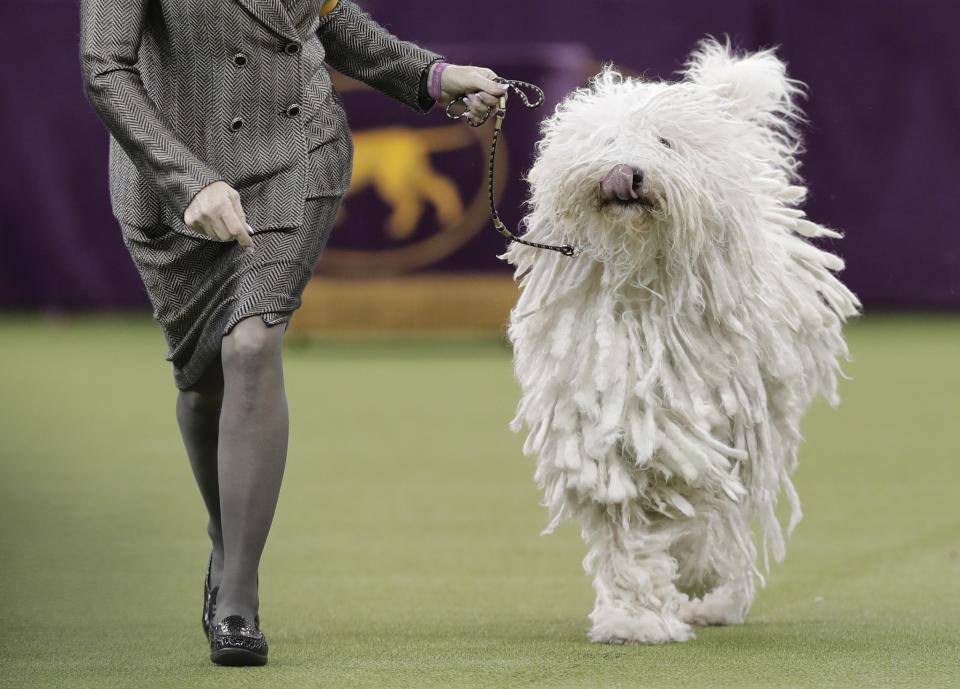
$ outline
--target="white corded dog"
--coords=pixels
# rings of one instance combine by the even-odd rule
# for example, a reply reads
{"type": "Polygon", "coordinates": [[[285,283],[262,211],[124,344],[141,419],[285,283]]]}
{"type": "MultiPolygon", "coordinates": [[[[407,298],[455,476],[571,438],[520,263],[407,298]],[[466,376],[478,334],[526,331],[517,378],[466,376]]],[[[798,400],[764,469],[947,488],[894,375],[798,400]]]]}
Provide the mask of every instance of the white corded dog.
{"type": "Polygon", "coordinates": [[[523,393],[513,427],[529,429],[524,452],[538,456],[536,475],[552,517],[547,532],[569,517],[579,518],[589,551],[583,566],[593,575],[596,594],[590,639],[610,643],[659,643],[693,638],[691,626],[742,623],[771,554],[779,561],[784,555],[784,535],[774,511],[781,489],[791,505],[788,533],[802,516],[790,475],[797,462],[801,416],[818,393],[835,403],[839,358],[847,355],[841,324],[859,311],[859,301],[834,275],[843,261],[807,241],[840,234],[807,220],[799,207],[807,192],[798,175],[797,84],[786,77],[784,64],[770,51],[740,56],[713,40],[702,42],[677,83],[625,78],[608,68],[561,103],[546,123],[530,175],[531,195],[525,238],[544,243],[573,245],[582,251],[575,259],[514,243],[506,253],[522,284],[522,294],[511,316],[509,335],[515,350],[515,368],[523,393]],[[760,567],[750,524],[759,519],[764,565],[760,567]]]}

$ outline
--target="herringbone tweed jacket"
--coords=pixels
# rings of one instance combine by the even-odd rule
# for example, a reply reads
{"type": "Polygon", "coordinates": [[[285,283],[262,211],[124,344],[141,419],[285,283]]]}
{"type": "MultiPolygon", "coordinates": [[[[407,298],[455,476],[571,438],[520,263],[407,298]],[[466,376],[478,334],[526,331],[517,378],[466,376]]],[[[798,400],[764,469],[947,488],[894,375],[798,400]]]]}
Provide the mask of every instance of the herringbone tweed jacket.
{"type": "Polygon", "coordinates": [[[248,221],[255,231],[301,225],[305,198],[346,193],[353,154],[346,118],[323,61],[417,110],[426,112],[433,104],[420,85],[427,67],[442,56],[392,36],[349,0],[81,0],[81,61],[86,95],[110,132],[110,192],[115,216],[123,223],[146,226],[162,223],[192,236],[199,236],[183,223],[183,213],[195,195],[206,185],[221,179],[238,190],[248,221]]]}

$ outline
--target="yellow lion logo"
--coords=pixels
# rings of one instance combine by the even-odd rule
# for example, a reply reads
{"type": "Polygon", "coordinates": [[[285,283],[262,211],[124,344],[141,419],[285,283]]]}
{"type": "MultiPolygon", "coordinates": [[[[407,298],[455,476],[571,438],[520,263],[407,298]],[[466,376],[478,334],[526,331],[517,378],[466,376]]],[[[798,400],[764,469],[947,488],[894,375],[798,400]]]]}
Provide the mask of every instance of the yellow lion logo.
{"type": "MultiPolygon", "coordinates": [[[[441,226],[451,226],[462,217],[464,206],[459,190],[452,181],[435,170],[429,157],[434,153],[468,148],[476,143],[474,136],[461,125],[418,129],[403,127],[388,127],[354,133],[355,151],[350,189],[346,198],[371,186],[392,211],[384,224],[385,233],[393,240],[404,240],[412,235],[423,217],[427,204],[432,205],[441,226]]],[[[342,214],[338,222],[344,221],[342,214]]]]}

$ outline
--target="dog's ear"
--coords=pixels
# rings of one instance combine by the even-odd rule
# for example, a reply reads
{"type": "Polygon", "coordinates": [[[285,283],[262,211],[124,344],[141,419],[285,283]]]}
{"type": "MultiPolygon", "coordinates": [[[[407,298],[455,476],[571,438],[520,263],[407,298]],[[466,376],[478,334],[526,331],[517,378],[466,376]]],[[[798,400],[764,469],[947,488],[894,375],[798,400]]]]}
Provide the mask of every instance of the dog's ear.
{"type": "Polygon", "coordinates": [[[750,54],[737,55],[728,43],[721,43],[713,39],[707,39],[700,43],[688,62],[684,73],[687,80],[716,90],[719,94],[730,99],[735,112],[749,119],[756,119],[768,114],[794,114],[794,97],[802,91],[801,84],[787,77],[785,63],[777,57],[773,50],[765,50],[750,54]]]}

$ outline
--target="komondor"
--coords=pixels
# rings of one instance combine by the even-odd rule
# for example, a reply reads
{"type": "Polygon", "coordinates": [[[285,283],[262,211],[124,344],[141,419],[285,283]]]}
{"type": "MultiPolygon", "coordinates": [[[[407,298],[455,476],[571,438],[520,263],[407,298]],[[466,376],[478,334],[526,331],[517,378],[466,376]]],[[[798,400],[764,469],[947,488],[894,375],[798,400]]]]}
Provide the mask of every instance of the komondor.
{"type": "Polygon", "coordinates": [[[575,259],[514,243],[506,253],[523,287],[508,328],[523,394],[512,426],[529,430],[523,450],[538,457],[536,475],[551,515],[548,533],[567,517],[578,517],[589,551],[583,563],[597,592],[589,637],[596,642],[649,644],[692,639],[692,626],[742,623],[772,557],[781,560],[786,540],[775,511],[781,489],[789,502],[788,534],[802,516],[790,475],[797,462],[801,416],[818,393],[835,405],[839,360],[847,355],[841,325],[859,310],[858,300],[834,275],[843,261],[807,240],[841,235],[811,221],[798,208],[807,193],[798,174],[798,83],[786,77],[785,66],[771,50],[741,56],[713,40],[701,43],[678,83],[625,78],[609,67],[563,101],[543,125],[536,161],[529,174],[531,193],[525,238],[544,243],[569,243],[581,251],[575,259]],[[752,526],[758,523],[761,567],[752,526]]]}

